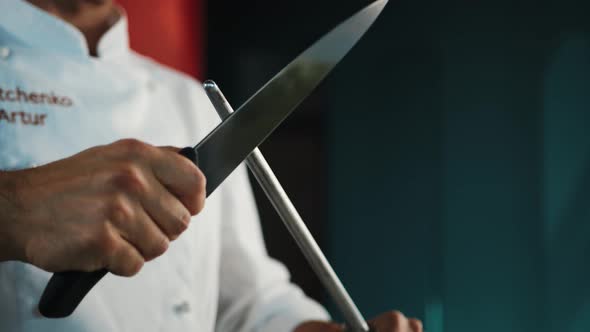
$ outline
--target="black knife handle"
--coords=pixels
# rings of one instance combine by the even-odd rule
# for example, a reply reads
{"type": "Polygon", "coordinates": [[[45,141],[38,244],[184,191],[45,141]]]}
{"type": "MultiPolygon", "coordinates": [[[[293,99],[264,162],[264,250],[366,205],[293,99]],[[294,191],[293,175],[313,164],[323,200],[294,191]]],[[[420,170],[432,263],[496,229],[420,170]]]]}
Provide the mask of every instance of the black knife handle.
{"type": "Polygon", "coordinates": [[[51,278],[46,287],[41,297],[39,304],[39,312],[44,316],[50,318],[63,318],[71,315],[86,295],[100,279],[109,272],[105,269],[92,272],[68,271],[55,273],[51,278]]]}
{"type": "MultiPolygon", "coordinates": [[[[97,271],[89,272],[72,271],[60,272],[53,274],[46,287],[41,297],[39,304],[39,312],[44,316],[50,318],[63,318],[71,315],[91,289],[109,272],[105,268],[97,271]]],[[[198,164],[197,152],[192,147],[186,147],[178,152],[196,164],[198,164]]]]}

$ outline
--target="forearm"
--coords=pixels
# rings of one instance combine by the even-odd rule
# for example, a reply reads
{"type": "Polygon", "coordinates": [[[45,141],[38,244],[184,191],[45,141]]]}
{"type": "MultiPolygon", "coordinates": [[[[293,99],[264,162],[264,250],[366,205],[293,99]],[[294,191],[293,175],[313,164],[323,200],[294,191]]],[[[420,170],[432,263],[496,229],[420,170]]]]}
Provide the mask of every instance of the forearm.
{"type": "Polygon", "coordinates": [[[16,229],[18,221],[17,204],[16,194],[17,188],[17,182],[15,173],[0,171],[0,262],[12,260],[23,260],[22,250],[17,249],[20,247],[16,229]]]}

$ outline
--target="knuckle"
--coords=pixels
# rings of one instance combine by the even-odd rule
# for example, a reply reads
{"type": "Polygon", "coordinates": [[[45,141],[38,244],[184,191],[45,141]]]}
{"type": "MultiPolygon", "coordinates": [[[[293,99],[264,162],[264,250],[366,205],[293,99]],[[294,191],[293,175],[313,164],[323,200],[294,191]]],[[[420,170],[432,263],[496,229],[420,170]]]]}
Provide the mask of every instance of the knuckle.
{"type": "Polygon", "coordinates": [[[160,256],[166,252],[169,246],[169,242],[167,238],[163,237],[157,241],[153,241],[146,254],[146,260],[151,260],[155,258],[160,256]]]}
{"type": "Polygon", "coordinates": [[[123,139],[115,142],[116,147],[117,147],[119,152],[125,156],[132,157],[138,157],[144,155],[150,149],[150,145],[136,139],[123,139]]]}
{"type": "Polygon", "coordinates": [[[176,226],[173,231],[172,234],[168,234],[170,235],[170,239],[173,240],[177,239],[188,227],[190,222],[190,215],[186,215],[186,216],[179,217],[174,223],[176,226]]]}
{"type": "Polygon", "coordinates": [[[108,259],[116,255],[118,248],[118,243],[113,233],[109,230],[105,226],[105,228],[98,232],[93,241],[91,245],[98,254],[99,256],[104,257],[108,259]]]}
{"type": "Polygon", "coordinates": [[[174,147],[175,151],[167,149],[167,153],[172,153],[172,154],[176,160],[174,162],[182,167],[186,170],[187,169],[191,169],[198,168],[192,160],[188,158],[183,155],[179,154],[180,148],[175,148],[174,147]]]}
{"type": "Polygon", "coordinates": [[[115,171],[113,179],[116,187],[127,191],[138,192],[143,192],[147,187],[146,182],[140,167],[132,162],[126,162],[120,164],[115,171]]]}
{"type": "Polygon", "coordinates": [[[142,268],[144,264],[144,261],[140,259],[136,259],[134,263],[133,261],[129,266],[129,272],[128,276],[133,276],[137,274],[142,268]]]}
{"type": "Polygon", "coordinates": [[[126,199],[121,196],[115,196],[109,205],[107,215],[111,221],[115,223],[116,225],[120,225],[128,222],[133,219],[134,213],[133,209],[130,203],[126,199]]]}
{"type": "Polygon", "coordinates": [[[127,254],[123,254],[128,258],[122,261],[123,263],[120,268],[116,273],[123,276],[130,277],[136,275],[142,268],[144,264],[144,260],[133,255],[127,254]]]}
{"type": "Polygon", "coordinates": [[[190,211],[192,215],[195,215],[202,211],[205,205],[206,195],[206,179],[202,172],[198,171],[196,188],[193,194],[192,205],[190,211]]]}
{"type": "Polygon", "coordinates": [[[181,200],[183,201],[185,206],[189,212],[191,216],[197,215],[199,213],[204,209],[205,205],[205,194],[203,193],[197,193],[191,196],[186,196],[181,200]]]}
{"type": "Polygon", "coordinates": [[[188,227],[190,223],[191,219],[190,213],[189,215],[188,213],[184,215],[179,219],[179,227],[180,233],[184,232],[188,227]]]}
{"type": "Polygon", "coordinates": [[[413,330],[413,331],[418,332],[422,332],[423,330],[423,325],[421,321],[417,319],[413,318],[411,319],[409,319],[409,324],[413,330]]]}
{"type": "Polygon", "coordinates": [[[196,198],[195,210],[195,214],[197,214],[203,210],[205,206],[205,197],[206,195],[204,191],[201,192],[200,191],[196,198]]]}
{"type": "Polygon", "coordinates": [[[403,322],[406,318],[405,317],[401,312],[397,311],[392,311],[388,313],[388,318],[393,325],[397,327],[401,326],[403,322]]]}
{"type": "Polygon", "coordinates": [[[206,189],[207,179],[202,171],[198,170],[197,174],[198,190],[198,191],[203,193],[204,195],[206,191],[206,189]]]}

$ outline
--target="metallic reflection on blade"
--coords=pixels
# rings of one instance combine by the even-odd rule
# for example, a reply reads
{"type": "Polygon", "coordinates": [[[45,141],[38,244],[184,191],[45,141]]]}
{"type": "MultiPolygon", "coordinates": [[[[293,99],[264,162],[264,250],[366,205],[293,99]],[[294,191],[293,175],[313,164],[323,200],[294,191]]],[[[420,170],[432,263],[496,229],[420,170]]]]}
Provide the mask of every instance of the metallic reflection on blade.
{"type": "Polygon", "coordinates": [[[199,166],[207,178],[207,193],[210,194],[247,156],[257,146],[305,99],[357,42],[374,22],[386,4],[388,0],[379,0],[366,7],[339,25],[302,53],[243,104],[240,108],[217,127],[195,147],[199,157],[199,166]]]}

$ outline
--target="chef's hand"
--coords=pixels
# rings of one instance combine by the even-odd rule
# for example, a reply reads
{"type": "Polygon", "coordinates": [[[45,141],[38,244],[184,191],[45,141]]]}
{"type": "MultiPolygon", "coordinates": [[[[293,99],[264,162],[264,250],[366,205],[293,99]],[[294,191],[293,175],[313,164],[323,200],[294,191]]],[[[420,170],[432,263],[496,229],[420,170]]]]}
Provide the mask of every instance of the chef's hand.
{"type": "MultiPolygon", "coordinates": [[[[383,314],[368,322],[372,332],[423,332],[422,324],[419,320],[412,318],[408,319],[401,313],[397,311],[392,311],[383,314]]],[[[303,323],[296,328],[294,332],[345,332],[346,330],[344,325],[329,322],[311,321],[303,323]]]]}
{"type": "Polygon", "coordinates": [[[125,139],[108,145],[91,148],[73,156],[36,168],[18,171],[0,172],[0,260],[20,260],[51,272],[69,270],[92,271],[105,268],[118,275],[131,276],[137,273],[145,262],[163,254],[167,249],[170,241],[176,239],[188,226],[191,216],[200,212],[204,205],[205,195],[205,177],[191,161],[178,154],[179,148],[159,148],[135,140],[125,139]]]}

